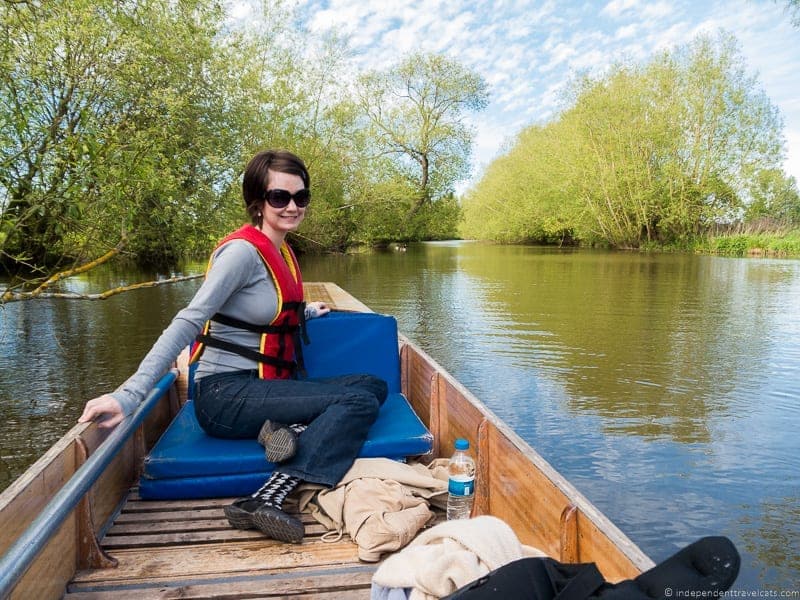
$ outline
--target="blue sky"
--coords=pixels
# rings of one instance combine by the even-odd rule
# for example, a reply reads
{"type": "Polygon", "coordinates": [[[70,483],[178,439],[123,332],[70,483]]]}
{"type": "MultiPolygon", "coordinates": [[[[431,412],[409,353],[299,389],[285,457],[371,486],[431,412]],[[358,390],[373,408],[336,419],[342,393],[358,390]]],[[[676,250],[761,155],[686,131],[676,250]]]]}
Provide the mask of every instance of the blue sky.
{"type": "MultiPolygon", "coordinates": [[[[333,29],[348,37],[358,69],[386,67],[408,53],[419,50],[445,53],[481,74],[490,86],[490,103],[487,109],[471,120],[477,131],[473,156],[475,175],[501,151],[503,144],[528,124],[546,122],[558,107],[559,92],[574,73],[583,69],[599,73],[614,61],[625,58],[643,62],[658,51],[686,43],[702,32],[714,34],[721,29],[736,35],[749,71],[758,76],[758,81],[783,118],[787,152],[784,168],[800,182],[800,27],[793,26],[783,0],[678,0],[674,1],[616,0],[599,1],[503,0],[294,0],[310,29],[320,33],[333,29]]],[[[247,18],[256,12],[242,1],[231,1],[235,16],[247,18]]],[[[470,184],[463,181],[460,191],[470,184]]]]}

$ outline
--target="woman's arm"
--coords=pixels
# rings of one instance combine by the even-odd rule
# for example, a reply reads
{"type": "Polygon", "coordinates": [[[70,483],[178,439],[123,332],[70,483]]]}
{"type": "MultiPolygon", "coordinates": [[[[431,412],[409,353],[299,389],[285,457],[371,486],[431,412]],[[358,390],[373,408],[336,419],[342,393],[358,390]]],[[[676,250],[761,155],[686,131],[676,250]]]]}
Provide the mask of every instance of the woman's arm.
{"type": "Polygon", "coordinates": [[[183,349],[194,340],[206,321],[217,312],[226,300],[249,282],[255,268],[263,268],[257,254],[249,243],[235,241],[225,245],[217,251],[205,280],[187,307],[179,311],[141,362],[136,372],[114,392],[102,395],[87,402],[79,423],[105,416],[99,427],[113,427],[134,410],[183,349]]]}

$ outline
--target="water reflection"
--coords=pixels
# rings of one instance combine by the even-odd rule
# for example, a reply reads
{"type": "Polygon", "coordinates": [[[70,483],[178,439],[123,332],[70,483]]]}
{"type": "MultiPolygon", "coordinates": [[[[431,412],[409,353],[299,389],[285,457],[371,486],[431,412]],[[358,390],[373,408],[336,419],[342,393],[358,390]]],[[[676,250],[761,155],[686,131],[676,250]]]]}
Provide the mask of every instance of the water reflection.
{"type": "MultiPolygon", "coordinates": [[[[396,315],[401,329],[448,369],[570,480],[656,561],[702,535],[729,535],[744,554],[738,589],[783,589],[800,578],[800,522],[797,499],[800,488],[800,443],[795,432],[800,426],[800,261],[635,254],[493,246],[474,243],[411,244],[406,251],[344,256],[300,257],[306,281],[334,281],[376,310],[396,315]]],[[[199,281],[132,292],[100,302],[41,301],[11,304],[0,310],[0,407],[6,422],[0,449],[0,488],[5,485],[72,425],[86,399],[116,386],[130,373],[174,313],[190,299],[199,281]]],[[[142,274],[108,271],[78,283],[91,291],[146,278],[142,274]]]]}
{"type": "Polygon", "coordinates": [[[402,329],[415,339],[537,449],[657,561],[701,535],[726,534],[744,546],[744,565],[738,589],[778,588],[800,578],[796,544],[800,527],[783,498],[797,498],[800,462],[795,431],[800,424],[798,378],[800,367],[800,262],[504,247],[464,244],[410,246],[407,253],[314,262],[304,267],[313,279],[333,279],[376,309],[397,315],[402,329]],[[783,509],[788,536],[771,525],[783,509]],[[364,261],[370,261],[370,275],[364,278],[364,261]],[[743,518],[756,525],[744,527],[743,518]]]}
{"type": "MultiPolygon", "coordinates": [[[[101,301],[44,299],[11,303],[0,308],[0,409],[3,419],[3,432],[0,438],[0,490],[4,488],[74,424],[86,400],[116,387],[133,371],[145,352],[178,308],[190,298],[197,286],[197,281],[134,291],[101,301]]],[[[139,273],[113,266],[69,281],[63,290],[94,293],[119,285],[121,281],[133,283],[153,277],[153,273],[139,273]]]]}

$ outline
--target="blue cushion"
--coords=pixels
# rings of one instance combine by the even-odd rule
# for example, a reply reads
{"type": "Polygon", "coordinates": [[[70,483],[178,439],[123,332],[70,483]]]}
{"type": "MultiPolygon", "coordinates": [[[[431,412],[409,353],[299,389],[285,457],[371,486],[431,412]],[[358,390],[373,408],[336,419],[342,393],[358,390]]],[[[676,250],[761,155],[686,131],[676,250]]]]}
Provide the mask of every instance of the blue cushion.
{"type": "Polygon", "coordinates": [[[370,374],[381,378],[387,382],[390,393],[401,392],[400,369],[397,325],[395,317],[373,313],[357,313],[331,312],[325,316],[307,321],[307,329],[310,341],[310,345],[303,345],[303,357],[309,378],[321,378],[349,374],[370,374]]]}
{"type": "MultiPolygon", "coordinates": [[[[145,460],[145,469],[140,482],[140,496],[145,499],[191,498],[247,495],[258,489],[272,471],[275,465],[266,461],[263,448],[256,440],[227,440],[208,436],[200,427],[195,417],[193,402],[188,402],[145,460]]],[[[400,459],[429,452],[432,446],[432,437],[412,409],[402,394],[395,393],[388,396],[359,453],[360,458],[383,457],[400,459]]]]}
{"type": "Polygon", "coordinates": [[[161,479],[148,479],[144,477],[140,478],[139,491],[140,497],[145,500],[173,500],[248,496],[258,489],[269,475],[269,471],[265,473],[249,473],[203,477],[196,477],[161,479]]]}
{"type": "MultiPolygon", "coordinates": [[[[257,472],[262,473],[271,472],[274,465],[266,461],[263,447],[254,439],[232,440],[211,437],[202,430],[195,416],[194,403],[190,401],[186,403],[174,420],[144,461],[144,476],[154,479],[211,475],[224,475],[257,472]]],[[[412,409],[402,394],[395,393],[388,396],[379,413],[360,452],[359,457],[402,457],[423,454],[431,449],[432,437],[412,409]]]]}
{"type": "MultiPolygon", "coordinates": [[[[386,381],[390,393],[401,391],[397,325],[395,317],[374,313],[330,312],[326,316],[307,321],[307,330],[310,344],[303,344],[303,356],[308,378],[321,378],[349,374],[372,374],[386,381]]],[[[193,381],[197,363],[189,367],[189,399],[193,399],[193,381]]]]}
{"type": "MultiPolygon", "coordinates": [[[[304,347],[304,356],[309,377],[316,378],[355,373],[373,374],[387,381],[390,392],[358,456],[396,458],[424,454],[431,450],[433,438],[400,391],[400,372],[396,322],[393,317],[368,313],[332,313],[308,323],[311,344],[304,347]]],[[[208,436],[200,427],[195,416],[193,402],[189,400],[146,458],[139,492],[143,499],[173,499],[247,495],[257,490],[275,466],[265,460],[263,447],[254,440],[225,440],[208,436]]]]}

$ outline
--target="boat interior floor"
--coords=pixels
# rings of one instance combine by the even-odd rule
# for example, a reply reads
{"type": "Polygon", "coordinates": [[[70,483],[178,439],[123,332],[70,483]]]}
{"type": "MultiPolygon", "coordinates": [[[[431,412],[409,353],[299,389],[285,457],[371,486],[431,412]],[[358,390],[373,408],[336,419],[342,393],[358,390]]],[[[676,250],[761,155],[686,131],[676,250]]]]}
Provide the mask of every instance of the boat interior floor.
{"type": "Polygon", "coordinates": [[[108,598],[164,599],[169,598],[320,598],[369,598],[371,578],[379,563],[359,562],[356,546],[347,535],[332,543],[321,539],[326,530],[308,514],[300,514],[307,534],[301,544],[288,544],[268,539],[259,531],[232,529],[222,511],[233,499],[142,501],[134,488],[113,523],[100,541],[101,550],[118,561],[117,567],[78,570],[68,586],[64,598],[70,600],[108,598]]]}

